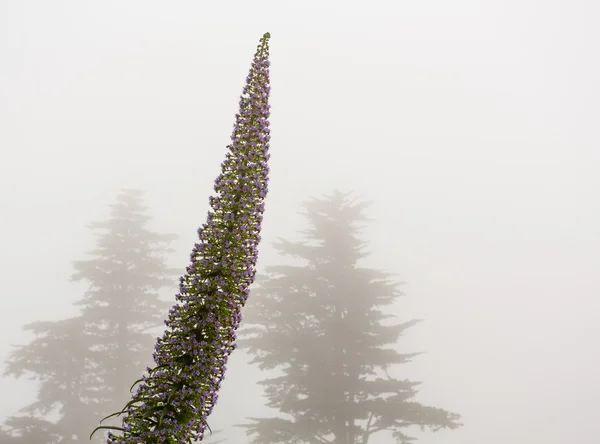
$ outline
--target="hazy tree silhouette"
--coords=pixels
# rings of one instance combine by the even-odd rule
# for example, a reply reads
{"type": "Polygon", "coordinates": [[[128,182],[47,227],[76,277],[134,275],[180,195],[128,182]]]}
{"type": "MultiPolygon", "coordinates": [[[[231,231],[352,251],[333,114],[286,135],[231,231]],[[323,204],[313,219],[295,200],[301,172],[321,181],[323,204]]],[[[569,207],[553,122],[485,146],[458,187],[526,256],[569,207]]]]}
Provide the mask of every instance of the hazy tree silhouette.
{"type": "Polygon", "coordinates": [[[88,260],[74,262],[73,281],[86,281],[90,288],[76,304],[81,310],[81,314],[73,318],[52,322],[36,322],[23,327],[36,336],[28,345],[20,345],[9,355],[3,375],[19,377],[26,375],[40,383],[36,401],[21,410],[25,415],[7,418],[6,425],[16,444],[64,444],[87,441],[91,430],[108,409],[121,404],[130,397],[129,390],[132,378],[143,370],[146,363],[151,362],[154,339],[147,329],[162,324],[164,313],[170,305],[160,300],[158,293],[163,286],[175,285],[177,273],[165,265],[165,255],[171,251],[167,246],[176,236],[153,233],[145,227],[149,219],[142,203],[142,191],[124,189],[111,206],[110,218],[103,222],[93,223],[88,226],[98,233],[97,248],[92,251],[88,260]],[[58,416],[58,421],[49,421],[48,416],[58,416]]]}
{"type": "Polygon", "coordinates": [[[35,334],[35,338],[31,343],[12,352],[7,363],[4,374],[19,377],[25,373],[32,379],[40,383],[36,401],[21,410],[27,416],[14,416],[7,419],[6,424],[11,432],[19,437],[15,442],[26,444],[57,442],[62,437],[61,443],[75,443],[83,430],[81,426],[90,421],[89,417],[93,412],[86,400],[95,395],[89,385],[94,382],[90,373],[89,343],[84,332],[84,321],[79,317],[53,322],[37,322],[26,325],[23,329],[35,334]],[[47,415],[59,413],[59,420],[55,423],[44,419],[47,415]]]}
{"type": "Polygon", "coordinates": [[[132,383],[151,361],[155,338],[146,330],[163,325],[165,313],[172,304],[159,299],[160,288],[169,287],[175,289],[179,272],[175,269],[168,268],[165,261],[165,255],[173,251],[168,245],[178,237],[172,234],[157,234],[145,227],[150,220],[142,201],[142,192],[138,190],[123,190],[111,206],[111,216],[107,221],[91,223],[88,227],[99,232],[96,249],[90,252],[91,259],[74,262],[75,271],[72,281],[86,281],[90,288],[76,305],[80,307],[92,345],[95,378],[98,378],[100,390],[96,397],[101,406],[102,416],[125,403],[131,397],[130,388],[132,383]]]}
{"type": "Polygon", "coordinates": [[[360,224],[368,220],[363,213],[367,203],[349,199],[349,195],[337,191],[324,199],[313,199],[303,204],[309,225],[304,242],[291,242],[280,239],[275,246],[280,253],[302,261],[302,265],[282,265],[267,267],[267,275],[257,278],[257,286],[246,308],[239,344],[253,356],[253,361],[263,370],[281,369],[281,375],[263,380],[269,407],[279,410],[284,415],[270,418],[250,418],[252,423],[242,425],[257,444],[286,443],[305,443],[366,444],[374,433],[387,430],[402,444],[414,440],[405,434],[407,427],[415,425],[435,429],[460,427],[459,415],[437,408],[424,406],[415,401],[418,382],[395,379],[387,374],[390,367],[408,362],[419,353],[402,354],[392,348],[404,331],[419,321],[412,320],[398,324],[386,322],[396,317],[384,309],[400,297],[399,284],[390,280],[391,274],[358,266],[358,261],[367,255],[359,235],[360,224]]]}

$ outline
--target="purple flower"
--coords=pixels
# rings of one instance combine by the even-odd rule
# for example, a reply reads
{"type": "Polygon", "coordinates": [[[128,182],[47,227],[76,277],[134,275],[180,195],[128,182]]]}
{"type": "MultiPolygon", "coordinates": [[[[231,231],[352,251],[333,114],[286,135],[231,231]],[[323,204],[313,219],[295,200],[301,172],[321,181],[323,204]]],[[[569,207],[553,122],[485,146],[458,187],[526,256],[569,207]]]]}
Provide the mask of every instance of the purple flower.
{"type": "Polygon", "coordinates": [[[216,179],[214,189],[216,194],[208,200],[212,209],[208,214],[207,221],[198,231],[198,241],[194,246],[185,275],[181,277],[177,303],[169,312],[164,335],[158,338],[153,356],[156,364],[144,377],[134,383],[139,385],[131,400],[121,412],[112,415],[124,415],[122,428],[103,426],[96,429],[116,429],[122,432],[121,437],[109,432],[107,444],[129,444],[142,442],[146,444],[187,444],[192,439],[201,440],[208,426],[206,420],[216,404],[228,357],[235,348],[235,332],[241,320],[241,312],[249,293],[249,287],[254,279],[264,202],[268,190],[269,128],[269,54],[268,41],[271,35],[267,32],[260,41],[240,101],[240,108],[221,173],[216,179]]]}

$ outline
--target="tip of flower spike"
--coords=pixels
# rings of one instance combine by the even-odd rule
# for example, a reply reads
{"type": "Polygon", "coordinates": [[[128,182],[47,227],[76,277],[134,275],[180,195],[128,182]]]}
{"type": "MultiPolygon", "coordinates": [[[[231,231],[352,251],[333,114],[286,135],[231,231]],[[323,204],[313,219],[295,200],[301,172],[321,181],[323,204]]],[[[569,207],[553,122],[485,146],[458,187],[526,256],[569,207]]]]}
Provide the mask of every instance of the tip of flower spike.
{"type": "Polygon", "coordinates": [[[255,57],[263,56],[266,54],[268,58],[268,47],[269,43],[268,41],[270,37],[271,37],[269,32],[266,32],[260,40],[259,46],[258,46],[256,54],[255,52],[255,57]]]}

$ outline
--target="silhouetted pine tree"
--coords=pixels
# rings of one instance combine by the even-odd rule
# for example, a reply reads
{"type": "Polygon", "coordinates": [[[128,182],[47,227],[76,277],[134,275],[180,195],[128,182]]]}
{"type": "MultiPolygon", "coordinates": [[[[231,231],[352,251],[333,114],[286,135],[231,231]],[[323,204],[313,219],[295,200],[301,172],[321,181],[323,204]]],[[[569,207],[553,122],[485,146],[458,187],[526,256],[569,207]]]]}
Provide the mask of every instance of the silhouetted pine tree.
{"type": "Polygon", "coordinates": [[[90,252],[91,259],[74,262],[75,271],[72,281],[86,281],[90,288],[77,303],[86,322],[86,331],[90,336],[95,367],[94,376],[98,378],[100,390],[96,398],[100,404],[102,417],[121,406],[131,397],[130,388],[132,383],[152,360],[155,337],[146,331],[164,324],[165,314],[172,304],[159,299],[159,289],[166,287],[177,288],[178,271],[167,267],[164,256],[173,251],[168,245],[178,237],[172,234],[157,234],[145,227],[150,220],[142,201],[142,192],[137,190],[123,190],[111,206],[111,216],[107,221],[91,223],[88,227],[99,232],[96,249],[90,252]]]}
{"type": "Polygon", "coordinates": [[[60,442],[65,444],[77,441],[77,437],[85,436],[85,423],[90,424],[90,417],[93,412],[86,400],[94,396],[92,387],[95,382],[90,374],[89,343],[84,331],[84,323],[81,317],[51,322],[37,322],[26,325],[23,329],[36,335],[35,339],[28,345],[19,347],[11,353],[3,374],[17,377],[26,374],[40,383],[36,401],[21,410],[27,416],[14,416],[7,419],[6,424],[11,432],[19,436],[14,443],[27,444],[48,444],[60,442]],[[53,414],[59,414],[58,422],[52,422],[44,418],[53,414]]]}
{"type": "Polygon", "coordinates": [[[393,348],[404,331],[419,321],[413,320],[393,325],[386,321],[396,317],[384,309],[401,295],[397,284],[390,280],[391,274],[358,266],[358,261],[367,255],[359,238],[359,224],[368,220],[363,213],[367,203],[348,200],[348,194],[337,192],[323,199],[313,199],[304,204],[310,228],[304,232],[306,242],[292,242],[281,240],[274,246],[281,254],[302,260],[303,265],[283,265],[267,267],[267,276],[257,278],[257,285],[246,308],[239,344],[249,352],[262,370],[281,369],[282,375],[263,380],[269,407],[279,410],[284,416],[268,418],[250,418],[253,423],[242,425],[257,444],[304,443],[366,444],[374,433],[390,430],[401,444],[415,439],[404,434],[406,427],[415,425],[435,429],[460,427],[459,415],[440,409],[421,405],[413,399],[417,393],[418,382],[394,379],[388,375],[388,368],[408,362],[419,353],[401,354],[393,348]]]}
{"type": "Polygon", "coordinates": [[[24,327],[35,335],[35,339],[27,345],[18,346],[8,358],[4,374],[19,377],[25,373],[40,383],[36,401],[21,410],[28,415],[9,417],[5,424],[15,440],[15,444],[65,444],[88,441],[89,433],[108,409],[120,405],[131,396],[129,390],[132,378],[145,369],[145,364],[151,361],[154,338],[147,330],[162,324],[164,313],[171,304],[161,301],[157,292],[164,286],[176,285],[176,272],[165,265],[165,254],[171,252],[168,245],[176,236],[156,234],[145,228],[149,219],[142,204],[142,191],[123,190],[112,205],[110,218],[104,222],[89,224],[91,230],[100,230],[96,249],[92,251],[90,259],[74,263],[73,281],[86,281],[90,286],[83,298],[76,303],[81,309],[81,314],[74,318],[52,322],[35,322],[24,327]],[[60,418],[54,422],[47,418],[56,415],[60,418]]]}

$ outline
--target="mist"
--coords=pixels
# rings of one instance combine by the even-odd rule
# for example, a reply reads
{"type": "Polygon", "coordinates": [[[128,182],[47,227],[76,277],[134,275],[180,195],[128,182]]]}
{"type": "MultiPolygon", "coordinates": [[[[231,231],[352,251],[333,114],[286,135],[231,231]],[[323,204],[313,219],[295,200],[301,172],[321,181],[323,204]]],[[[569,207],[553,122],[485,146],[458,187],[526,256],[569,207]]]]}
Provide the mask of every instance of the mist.
{"type": "MultiPolygon", "coordinates": [[[[596,418],[600,395],[598,338],[600,243],[600,139],[595,127],[600,117],[600,63],[597,56],[599,5],[583,0],[375,2],[212,2],[105,1],[101,2],[23,0],[0,3],[0,202],[2,213],[0,252],[2,275],[0,361],[6,360],[15,344],[26,344],[34,338],[21,327],[31,322],[60,320],[79,313],[73,304],[86,290],[85,284],[69,282],[75,260],[84,260],[96,241],[86,224],[109,218],[109,207],[121,189],[143,189],[152,231],[178,234],[167,264],[183,275],[226,151],[239,98],[257,40],[268,30],[271,34],[271,140],[270,179],[258,263],[259,275],[283,260],[272,245],[279,238],[298,240],[307,222],[299,213],[302,202],[341,189],[372,203],[365,212],[371,219],[361,234],[369,254],[361,264],[396,274],[404,295],[391,308],[400,320],[424,319],[397,342],[399,351],[424,353],[398,368],[399,377],[420,381],[418,401],[459,413],[463,426],[455,430],[413,431],[419,442],[431,444],[596,443],[600,425],[596,418]]],[[[242,429],[233,426],[253,417],[271,415],[258,382],[266,377],[243,349],[233,353],[210,425],[226,443],[251,442],[242,429]]],[[[25,377],[1,377],[0,423],[35,400],[37,383],[25,377]]],[[[161,293],[162,300],[173,301],[179,285],[177,277],[161,293]]],[[[374,434],[369,444],[392,443],[390,435],[374,434]]]]}

